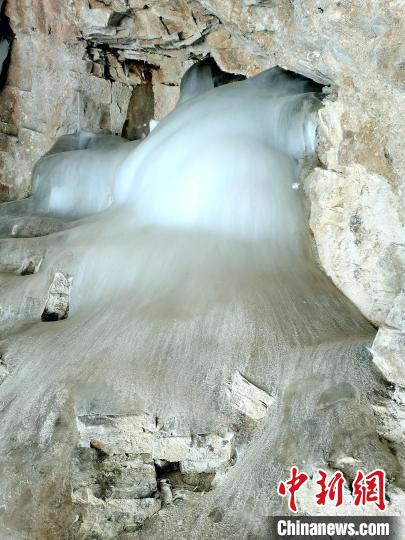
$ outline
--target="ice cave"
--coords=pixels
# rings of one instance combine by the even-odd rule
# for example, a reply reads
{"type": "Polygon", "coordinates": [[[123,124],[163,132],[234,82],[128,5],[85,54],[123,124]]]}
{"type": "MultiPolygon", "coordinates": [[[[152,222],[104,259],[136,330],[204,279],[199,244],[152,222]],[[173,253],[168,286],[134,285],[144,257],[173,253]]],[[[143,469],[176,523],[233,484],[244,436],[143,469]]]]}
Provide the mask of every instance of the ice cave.
{"type": "Polygon", "coordinates": [[[307,0],[70,0],[0,0],[0,540],[167,540],[312,538],[311,529],[324,522],[323,539],[337,523],[349,526],[347,539],[368,530],[369,537],[403,539],[405,492],[405,304],[404,165],[403,158],[405,94],[404,62],[405,8],[402,2],[307,0]]]}

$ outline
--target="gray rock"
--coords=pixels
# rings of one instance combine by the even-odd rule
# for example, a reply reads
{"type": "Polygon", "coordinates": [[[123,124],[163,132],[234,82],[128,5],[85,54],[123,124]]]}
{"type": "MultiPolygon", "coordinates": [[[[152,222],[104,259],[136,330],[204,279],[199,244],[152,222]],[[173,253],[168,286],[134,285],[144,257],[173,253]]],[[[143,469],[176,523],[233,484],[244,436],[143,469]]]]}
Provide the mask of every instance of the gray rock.
{"type": "Polygon", "coordinates": [[[63,272],[56,272],[48,291],[48,297],[41,317],[43,321],[50,321],[61,320],[67,318],[69,311],[70,295],[73,279],[63,272]]]}
{"type": "Polygon", "coordinates": [[[233,406],[245,416],[255,421],[261,420],[263,418],[268,414],[268,410],[274,402],[274,398],[250,382],[238,372],[236,372],[233,377],[231,385],[226,390],[227,396],[233,406]]]}

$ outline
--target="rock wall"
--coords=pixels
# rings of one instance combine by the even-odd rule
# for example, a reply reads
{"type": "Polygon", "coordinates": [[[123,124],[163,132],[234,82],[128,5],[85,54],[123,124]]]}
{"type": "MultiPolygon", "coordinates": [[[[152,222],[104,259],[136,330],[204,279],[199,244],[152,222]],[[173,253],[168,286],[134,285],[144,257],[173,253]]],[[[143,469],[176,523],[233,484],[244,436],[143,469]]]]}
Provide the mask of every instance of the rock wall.
{"type": "Polygon", "coordinates": [[[376,0],[301,0],[297,2],[254,0],[74,0],[63,3],[46,0],[7,0],[5,8],[14,36],[8,77],[1,92],[0,121],[1,197],[5,200],[26,196],[29,192],[31,166],[51,145],[57,136],[80,129],[120,133],[136,139],[147,134],[149,119],[159,119],[169,112],[177,100],[181,75],[193,62],[210,54],[225,72],[250,75],[277,64],[305,75],[331,88],[319,121],[319,166],[305,179],[304,186],[310,201],[310,222],[323,268],[336,284],[380,330],[374,348],[376,365],[391,382],[405,382],[401,348],[405,342],[401,291],[404,286],[404,162],[400,153],[405,131],[403,110],[405,93],[404,34],[405,8],[402,0],[381,2],[376,0]]]}

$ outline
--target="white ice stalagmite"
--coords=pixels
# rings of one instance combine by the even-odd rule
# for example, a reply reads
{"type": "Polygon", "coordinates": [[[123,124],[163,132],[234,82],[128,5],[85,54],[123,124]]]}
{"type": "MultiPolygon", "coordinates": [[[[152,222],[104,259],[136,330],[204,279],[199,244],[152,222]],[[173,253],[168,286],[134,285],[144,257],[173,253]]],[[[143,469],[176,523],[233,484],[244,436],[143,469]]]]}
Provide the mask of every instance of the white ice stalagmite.
{"type": "MultiPolygon", "coordinates": [[[[33,194],[31,200],[8,204],[9,209],[22,204],[36,214],[75,219],[109,210],[62,235],[72,255],[83,252],[68,270],[74,277],[75,284],[72,294],[72,309],[102,301],[139,282],[139,258],[130,244],[139,240],[132,233],[146,227],[160,227],[167,230],[209,234],[246,241],[266,240],[272,242],[273,260],[302,252],[307,248],[299,195],[291,193],[291,185],[297,174],[297,159],[314,153],[316,141],[316,111],[321,104],[311,82],[274,68],[252,79],[206,89],[207,83],[197,92],[199,77],[185,77],[182,86],[183,96],[175,110],[142,142],[127,142],[118,137],[93,136],[85,133],[62,137],[50,151],[36,165],[33,176],[33,194]]],[[[38,282],[45,279],[45,268],[54,266],[60,257],[59,246],[57,254],[50,246],[41,275],[34,278],[38,282]]],[[[14,231],[26,230],[19,220],[2,219],[6,226],[14,223],[14,231]]],[[[202,80],[209,78],[209,66],[203,66],[202,80]]],[[[164,275],[158,278],[163,284],[164,275]]],[[[181,268],[181,258],[176,264],[181,268]]]]}
{"type": "Polygon", "coordinates": [[[73,143],[77,138],[80,148],[73,150],[59,149],[62,142],[68,144],[68,136],[57,143],[55,148],[40,160],[34,168],[32,205],[36,213],[49,214],[57,216],[74,218],[93,214],[109,207],[114,202],[114,183],[117,172],[122,162],[128,154],[136,148],[137,142],[129,142],[119,137],[109,136],[95,136],[80,132],[77,136],[71,137],[73,143]]]}
{"type": "MultiPolygon", "coordinates": [[[[225,515],[218,527],[218,538],[244,537],[251,533],[252,519],[261,526],[263,516],[281,509],[273,488],[293,463],[324,465],[342,456],[352,455],[359,463],[380,465],[393,477],[396,473],[397,461],[377,435],[369,401],[381,384],[370,370],[367,348],[374,330],[316,266],[299,190],[291,188],[298,180],[300,160],[316,151],[316,113],[321,104],[318,87],[310,81],[276,68],[252,78],[220,86],[205,64],[200,73],[197,67],[183,79],[182,96],[177,106],[142,142],[126,142],[118,138],[86,135],[65,137],[35,166],[33,196],[27,202],[4,205],[3,227],[11,226],[28,238],[3,238],[1,242],[3,276],[0,314],[8,329],[13,319],[21,320],[2,350],[11,373],[0,388],[2,435],[0,439],[0,464],[7,473],[1,477],[0,507],[12,515],[7,525],[14,530],[40,528],[36,514],[38,498],[52,510],[67,483],[75,444],[72,434],[76,415],[149,414],[187,434],[218,433],[234,429],[237,411],[229,399],[229,385],[237,372],[272,398],[260,430],[245,437],[235,464],[218,482],[216,489],[181,511],[187,537],[204,538],[212,523],[208,517],[219,505],[225,515]],[[40,322],[51,295],[61,305],[56,276],[66,285],[63,294],[63,320],[40,322]],[[51,225],[46,220],[58,220],[51,234],[36,238],[33,229],[51,225]]],[[[149,523],[146,538],[162,537],[158,519],[149,523]]],[[[64,527],[76,531],[81,524],[68,513],[64,527]]],[[[164,507],[166,527],[171,527],[167,512],[177,512],[175,504],[164,507]]],[[[57,319],[57,314],[47,313],[46,320],[57,319]]]]}
{"type": "MultiPolygon", "coordinates": [[[[139,147],[139,141],[129,143],[118,137],[93,136],[85,133],[62,137],[51,151],[39,161],[34,170],[32,208],[35,212],[76,217],[97,212],[115,204],[132,204],[134,213],[148,214],[150,207],[158,207],[160,196],[166,197],[169,190],[176,196],[181,191],[179,198],[187,206],[189,194],[208,181],[207,173],[226,178],[234,176],[240,163],[244,169],[237,174],[243,179],[250,175],[243,163],[250,165],[254,160],[252,145],[257,144],[257,156],[265,147],[268,153],[278,151],[292,158],[298,159],[315,151],[316,130],[315,113],[320,104],[317,94],[306,80],[291,77],[276,68],[251,79],[216,88],[204,81],[211,81],[209,66],[203,65],[201,77],[186,76],[182,86],[182,96],[177,107],[139,147]],[[186,171],[182,177],[177,179],[183,168],[179,163],[189,166],[190,161],[195,169],[199,165],[204,165],[205,182],[192,171],[186,171]],[[239,160],[232,172],[225,170],[235,158],[239,160]],[[150,193],[157,202],[149,202],[150,193]],[[221,158],[222,145],[226,154],[221,158]],[[239,141],[239,149],[232,149],[239,141]],[[211,151],[217,152],[210,160],[211,151]],[[204,152],[204,157],[199,158],[199,152],[204,152]],[[73,155],[66,151],[77,151],[73,155]]],[[[211,182],[211,190],[227,189],[222,182],[211,182]]],[[[270,176],[271,163],[277,170],[277,160],[270,157],[266,167],[270,176]]],[[[162,215],[169,211],[162,205],[162,215]]],[[[237,192],[237,183],[231,190],[237,192]]],[[[273,187],[280,182],[272,181],[273,187]]],[[[191,73],[200,71],[191,68],[191,73]]]]}

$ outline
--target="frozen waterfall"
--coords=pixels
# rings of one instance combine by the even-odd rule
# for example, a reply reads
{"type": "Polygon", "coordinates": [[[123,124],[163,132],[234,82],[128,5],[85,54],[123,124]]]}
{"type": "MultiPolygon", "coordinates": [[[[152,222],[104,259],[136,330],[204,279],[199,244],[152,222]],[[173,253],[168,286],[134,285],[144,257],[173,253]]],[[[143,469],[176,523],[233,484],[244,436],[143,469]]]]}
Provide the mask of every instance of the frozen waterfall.
{"type": "MultiPolygon", "coordinates": [[[[181,98],[176,108],[142,141],[128,142],[118,137],[98,136],[84,133],[62,137],[34,169],[32,198],[2,205],[1,230],[1,317],[7,333],[2,352],[11,372],[1,387],[1,418],[0,461],[3,468],[0,506],[13,514],[8,526],[15,528],[17,519],[36,521],[36,501],[42,497],[52,506],[69,483],[72,460],[77,445],[76,416],[148,414],[174,434],[236,433],[232,467],[217,476],[216,488],[206,494],[191,494],[181,513],[189,538],[205,538],[213,509],[220,507],[226,515],[218,526],[231,537],[237,529],[243,537],[260,527],[266,515],[282,511],[274,488],[292,464],[327,466],[350,454],[357,462],[377,465],[393,475],[398,464],[376,433],[369,397],[383,386],[371,370],[367,347],[375,330],[317,267],[303,202],[303,190],[297,188],[302,160],[315,156],[317,115],[322,97],[316,84],[276,67],[250,79],[221,85],[205,65],[196,65],[183,78],[181,98]],[[258,429],[246,422],[236,429],[240,418],[228,399],[230,382],[238,372],[275,400],[258,429]],[[54,322],[41,322],[45,310],[53,316],[54,322]]],[[[159,521],[149,521],[145,538],[159,537],[159,521]]],[[[81,523],[65,505],[66,523],[73,528],[81,523]]]]}

